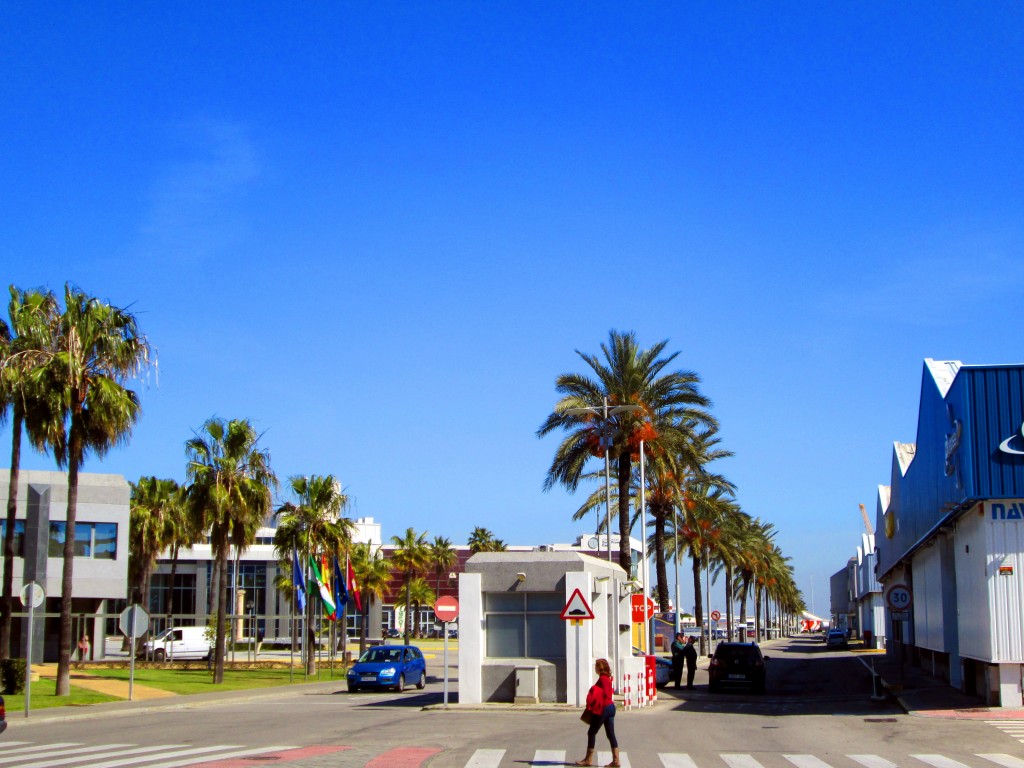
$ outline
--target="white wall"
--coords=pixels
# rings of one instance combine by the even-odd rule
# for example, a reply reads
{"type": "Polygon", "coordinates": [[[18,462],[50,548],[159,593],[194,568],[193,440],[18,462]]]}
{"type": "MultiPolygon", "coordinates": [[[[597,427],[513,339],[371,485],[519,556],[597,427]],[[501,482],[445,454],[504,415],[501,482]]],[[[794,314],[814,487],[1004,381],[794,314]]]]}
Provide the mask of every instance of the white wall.
{"type": "Polygon", "coordinates": [[[991,604],[988,588],[987,566],[988,560],[986,536],[987,523],[981,515],[973,510],[958,520],[954,546],[959,598],[958,623],[961,656],[986,661],[992,660],[992,625],[991,604]]]}
{"type": "Polygon", "coordinates": [[[914,632],[917,646],[937,651],[945,651],[943,632],[942,592],[945,576],[941,571],[940,547],[932,546],[924,549],[914,556],[912,563],[913,583],[912,587],[914,632]]]}
{"type": "MultiPolygon", "coordinates": [[[[983,508],[989,513],[976,516],[985,528],[987,546],[986,575],[990,605],[989,621],[992,628],[992,660],[1006,662],[1024,662],[1024,629],[1022,613],[1022,601],[1024,597],[1024,519],[992,520],[990,504],[986,503],[983,508]],[[1010,573],[1000,574],[1000,566],[1010,569],[1010,573]]],[[[1020,501],[1010,503],[1024,504],[1020,501]]]]}
{"type": "Polygon", "coordinates": [[[462,573],[459,578],[459,626],[458,687],[460,703],[482,703],[482,669],[486,639],[483,615],[482,576],[477,573],[462,573]]]}

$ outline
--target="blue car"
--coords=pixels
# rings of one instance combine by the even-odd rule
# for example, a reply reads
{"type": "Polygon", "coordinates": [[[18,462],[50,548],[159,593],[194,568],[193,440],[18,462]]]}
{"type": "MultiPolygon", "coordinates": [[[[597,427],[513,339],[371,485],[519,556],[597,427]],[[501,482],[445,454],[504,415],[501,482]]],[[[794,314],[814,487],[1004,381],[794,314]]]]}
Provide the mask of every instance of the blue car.
{"type": "Polygon", "coordinates": [[[413,646],[382,646],[369,647],[347,673],[347,688],[350,693],[366,688],[392,688],[401,693],[407,685],[413,685],[422,690],[426,684],[426,668],[424,656],[420,650],[413,646]]]}

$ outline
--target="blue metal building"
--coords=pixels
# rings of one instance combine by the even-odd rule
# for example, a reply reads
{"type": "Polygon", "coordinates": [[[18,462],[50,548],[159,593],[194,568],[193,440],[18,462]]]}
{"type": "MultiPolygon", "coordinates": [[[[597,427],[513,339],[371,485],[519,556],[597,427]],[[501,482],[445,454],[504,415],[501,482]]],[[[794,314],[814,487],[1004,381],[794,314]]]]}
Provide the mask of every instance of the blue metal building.
{"type": "Polygon", "coordinates": [[[890,486],[879,487],[876,546],[878,578],[887,597],[891,588],[905,586],[910,595],[909,605],[889,606],[887,613],[888,650],[920,664],[962,690],[982,696],[991,704],[1021,707],[1024,664],[1024,365],[977,366],[927,359],[923,371],[916,443],[895,443],[890,486]]]}

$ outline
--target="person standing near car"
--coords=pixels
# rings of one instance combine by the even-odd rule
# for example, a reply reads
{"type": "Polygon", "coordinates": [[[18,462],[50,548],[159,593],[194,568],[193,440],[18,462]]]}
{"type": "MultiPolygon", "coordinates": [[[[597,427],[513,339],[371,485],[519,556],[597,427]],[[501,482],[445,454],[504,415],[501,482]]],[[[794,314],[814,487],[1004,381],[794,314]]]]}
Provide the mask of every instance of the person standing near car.
{"type": "Polygon", "coordinates": [[[597,733],[603,725],[612,750],[612,760],[605,768],[619,768],[619,750],[614,728],[614,719],[616,710],[613,700],[613,689],[610,665],[606,659],[601,658],[596,661],[595,668],[598,679],[588,692],[583,718],[589,724],[586,756],[581,760],[575,762],[576,766],[592,766],[597,733]]]}
{"type": "Polygon", "coordinates": [[[682,656],[685,661],[687,670],[687,689],[692,689],[696,669],[697,657],[697,651],[695,645],[695,638],[692,636],[688,638],[686,645],[682,651],[682,656]]]}
{"type": "Polygon", "coordinates": [[[685,636],[681,633],[677,633],[673,642],[670,647],[672,658],[672,668],[671,679],[676,689],[681,688],[681,680],[684,663],[684,652],[686,645],[685,636]]]}

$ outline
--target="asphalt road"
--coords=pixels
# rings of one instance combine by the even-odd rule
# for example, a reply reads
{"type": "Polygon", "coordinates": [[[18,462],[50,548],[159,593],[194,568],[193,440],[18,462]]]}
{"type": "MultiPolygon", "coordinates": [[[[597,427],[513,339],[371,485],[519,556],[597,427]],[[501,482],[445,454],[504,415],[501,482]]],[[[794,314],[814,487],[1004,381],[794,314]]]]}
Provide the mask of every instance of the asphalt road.
{"type": "MultiPolygon", "coordinates": [[[[696,691],[662,690],[655,708],[619,713],[616,719],[619,740],[630,766],[679,766],[707,768],[993,768],[1001,763],[981,754],[1006,755],[1020,763],[1002,761],[1003,768],[1024,768],[1024,744],[990,723],[906,716],[891,703],[872,703],[870,679],[858,657],[846,651],[826,651],[818,639],[799,638],[768,643],[768,692],[762,696],[744,691],[708,692],[706,671],[698,670],[696,691]]],[[[441,700],[441,680],[431,678],[425,691],[347,694],[341,682],[336,688],[215,703],[188,704],[112,716],[45,723],[15,722],[1,741],[21,740],[28,745],[64,743],[98,747],[111,744],[215,746],[274,753],[279,747],[345,747],[343,751],[294,753],[292,766],[427,766],[431,767],[558,765],[582,756],[586,730],[573,711],[479,711],[422,709],[441,700]]],[[[243,760],[278,761],[282,756],[253,754],[243,760]]],[[[22,765],[0,753],[0,766],[22,765]]],[[[81,765],[106,765],[111,762],[96,758],[81,765]]],[[[607,751],[603,734],[597,745],[607,751]]],[[[37,760],[32,768],[48,768],[37,760]]],[[[73,759],[61,764],[75,768],[73,759]]]]}

